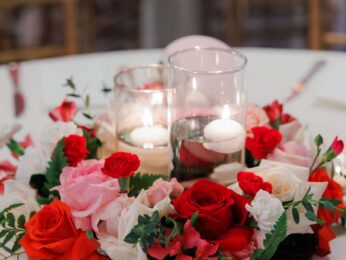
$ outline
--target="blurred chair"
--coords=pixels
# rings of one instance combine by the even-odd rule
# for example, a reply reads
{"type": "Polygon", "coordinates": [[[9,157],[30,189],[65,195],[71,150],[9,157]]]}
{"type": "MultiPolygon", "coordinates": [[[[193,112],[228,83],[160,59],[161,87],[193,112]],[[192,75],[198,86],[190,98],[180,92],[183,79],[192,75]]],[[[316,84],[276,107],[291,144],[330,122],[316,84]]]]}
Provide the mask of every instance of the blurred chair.
{"type": "Polygon", "coordinates": [[[341,33],[333,31],[329,31],[332,24],[326,18],[327,13],[331,11],[331,1],[309,0],[308,6],[309,8],[308,38],[308,44],[310,49],[319,49],[328,48],[336,46],[342,46],[340,45],[346,46],[346,33],[341,33]]]}
{"type": "MultiPolygon", "coordinates": [[[[61,55],[70,55],[78,52],[77,43],[77,27],[76,29],[77,12],[76,8],[77,0],[0,0],[0,9],[7,17],[7,19],[2,19],[6,21],[6,23],[1,25],[8,30],[2,31],[0,30],[1,43],[6,50],[0,50],[0,63],[4,63],[16,60],[22,60],[47,57],[61,55]],[[62,46],[48,45],[36,47],[18,48],[13,43],[11,37],[11,31],[8,29],[12,27],[13,18],[12,21],[10,17],[14,8],[23,7],[21,8],[36,6],[42,8],[46,8],[52,5],[58,5],[62,8],[63,18],[60,20],[64,21],[63,29],[64,33],[64,42],[62,46]]],[[[42,22],[42,24],[46,25],[47,21],[42,22]]]]}

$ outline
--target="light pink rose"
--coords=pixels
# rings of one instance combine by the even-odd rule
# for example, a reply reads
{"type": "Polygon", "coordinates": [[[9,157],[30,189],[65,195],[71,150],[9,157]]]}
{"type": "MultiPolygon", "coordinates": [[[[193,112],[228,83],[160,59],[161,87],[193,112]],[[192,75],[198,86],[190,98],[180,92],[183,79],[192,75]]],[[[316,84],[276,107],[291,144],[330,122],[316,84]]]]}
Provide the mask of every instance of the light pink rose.
{"type": "Polygon", "coordinates": [[[83,161],[76,167],[66,167],[60,175],[60,186],[56,187],[60,194],[61,200],[69,206],[77,228],[84,230],[91,228],[92,224],[97,216],[100,216],[100,211],[104,211],[106,206],[115,201],[120,195],[120,188],[117,179],[112,178],[102,173],[101,169],[104,165],[104,161],[90,160],[83,161]]]}
{"type": "Polygon", "coordinates": [[[273,153],[268,155],[268,159],[270,160],[297,165],[299,166],[310,167],[312,161],[309,155],[309,153],[305,146],[295,141],[289,141],[287,142],[279,145],[273,152],[273,153]]]}
{"type": "Polygon", "coordinates": [[[254,127],[261,126],[269,126],[269,119],[267,115],[264,110],[260,107],[255,105],[251,105],[247,107],[246,120],[246,129],[247,133],[250,133],[252,128],[254,127]]]}
{"type": "Polygon", "coordinates": [[[263,248],[263,235],[261,231],[257,230],[255,230],[252,237],[250,242],[248,246],[242,250],[234,253],[232,255],[235,259],[244,260],[250,260],[253,253],[255,249],[259,248],[263,248]]]}
{"type": "Polygon", "coordinates": [[[183,186],[174,178],[172,179],[168,182],[160,178],[160,179],[156,180],[153,184],[146,192],[146,194],[149,204],[148,206],[152,207],[162,200],[168,196],[170,196],[177,197],[181,195],[184,190],[183,186]]]}

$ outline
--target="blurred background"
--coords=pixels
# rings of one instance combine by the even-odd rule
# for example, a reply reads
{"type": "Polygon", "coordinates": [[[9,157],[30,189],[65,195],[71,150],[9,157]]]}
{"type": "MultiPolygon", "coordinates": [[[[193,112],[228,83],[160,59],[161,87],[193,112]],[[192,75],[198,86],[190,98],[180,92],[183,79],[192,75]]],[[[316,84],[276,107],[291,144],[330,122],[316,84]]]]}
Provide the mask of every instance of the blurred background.
{"type": "Polygon", "coordinates": [[[286,48],[346,50],[346,0],[190,0],[40,0],[0,0],[0,63],[74,54],[115,50],[145,48],[162,48],[175,39],[189,34],[202,34],[215,37],[233,46],[248,46],[286,48]]]}

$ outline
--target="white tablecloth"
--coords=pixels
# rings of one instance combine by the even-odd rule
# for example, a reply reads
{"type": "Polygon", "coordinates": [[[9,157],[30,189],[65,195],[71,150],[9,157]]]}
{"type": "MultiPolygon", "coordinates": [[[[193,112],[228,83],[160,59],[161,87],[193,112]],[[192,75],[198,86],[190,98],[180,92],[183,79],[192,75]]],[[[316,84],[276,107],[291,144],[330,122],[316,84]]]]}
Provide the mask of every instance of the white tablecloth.
{"type": "MultiPolygon", "coordinates": [[[[346,53],[336,52],[316,52],[301,50],[288,50],[253,48],[239,48],[248,58],[247,78],[248,86],[248,101],[252,103],[265,104],[270,102],[274,99],[282,99],[288,95],[292,86],[305,74],[315,60],[324,59],[328,62],[326,67],[310,81],[305,92],[286,107],[286,111],[293,114],[302,122],[309,126],[313,135],[320,133],[325,137],[326,142],[330,142],[337,135],[346,141],[346,53]],[[339,99],[338,103],[320,97],[324,93],[331,98],[339,99]]],[[[57,58],[25,62],[21,66],[21,83],[26,97],[27,107],[24,115],[17,120],[23,124],[26,132],[36,131],[43,127],[49,120],[47,114],[49,104],[56,104],[61,101],[63,91],[58,90],[67,77],[72,75],[83,89],[87,86],[89,93],[96,93],[94,102],[98,105],[102,104],[102,97],[99,93],[103,82],[109,86],[113,86],[113,76],[121,66],[145,64],[158,62],[161,54],[160,50],[135,50],[133,51],[119,51],[57,58]]],[[[0,66],[0,124],[14,122],[12,89],[6,66],[0,66]]],[[[346,233],[338,229],[339,233],[345,234],[332,241],[333,253],[328,259],[345,259],[346,251],[346,233]]]]}

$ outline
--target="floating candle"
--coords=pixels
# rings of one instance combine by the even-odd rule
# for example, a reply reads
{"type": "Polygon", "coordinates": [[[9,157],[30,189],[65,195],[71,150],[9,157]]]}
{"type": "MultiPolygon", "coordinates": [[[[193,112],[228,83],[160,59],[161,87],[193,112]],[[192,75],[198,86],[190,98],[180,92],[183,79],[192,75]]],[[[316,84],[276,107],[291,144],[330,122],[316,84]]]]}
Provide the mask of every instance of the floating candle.
{"type": "Polygon", "coordinates": [[[223,109],[222,116],[220,119],[213,120],[213,121],[206,125],[203,131],[205,139],[212,141],[204,143],[205,148],[222,153],[228,153],[235,152],[241,150],[244,143],[245,136],[245,132],[243,127],[240,123],[235,120],[230,119],[231,114],[229,106],[225,105],[223,109]]]}
{"type": "Polygon", "coordinates": [[[132,143],[138,146],[145,148],[153,148],[156,146],[162,146],[167,144],[168,142],[168,132],[167,128],[163,127],[164,126],[158,124],[156,125],[153,124],[153,118],[149,110],[145,108],[143,115],[143,127],[136,128],[131,132],[130,136],[132,143]]]}

